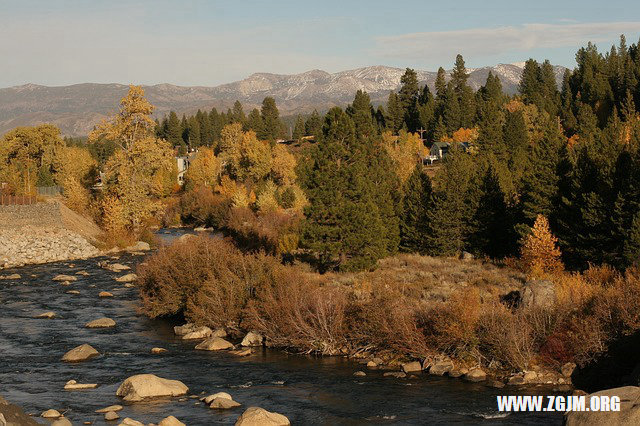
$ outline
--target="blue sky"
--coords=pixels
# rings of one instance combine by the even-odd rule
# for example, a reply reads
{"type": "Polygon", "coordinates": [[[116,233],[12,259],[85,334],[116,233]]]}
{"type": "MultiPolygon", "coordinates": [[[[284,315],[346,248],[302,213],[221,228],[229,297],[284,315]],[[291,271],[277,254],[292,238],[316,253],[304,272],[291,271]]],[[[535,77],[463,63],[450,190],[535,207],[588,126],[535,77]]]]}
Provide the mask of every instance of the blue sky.
{"type": "Polygon", "coordinates": [[[255,72],[297,73],[317,68],[332,72],[372,65],[384,65],[434,70],[441,66],[450,68],[457,53],[462,53],[469,67],[524,61],[530,57],[572,67],[576,50],[591,40],[605,51],[624,33],[630,45],[640,38],[640,1],[626,0],[573,1],[521,0],[392,1],[361,0],[271,1],[158,0],[154,1],[0,0],[0,88],[28,83],[59,85],[87,82],[148,84],[167,83],[182,85],[215,85],[242,79],[255,72]]]}

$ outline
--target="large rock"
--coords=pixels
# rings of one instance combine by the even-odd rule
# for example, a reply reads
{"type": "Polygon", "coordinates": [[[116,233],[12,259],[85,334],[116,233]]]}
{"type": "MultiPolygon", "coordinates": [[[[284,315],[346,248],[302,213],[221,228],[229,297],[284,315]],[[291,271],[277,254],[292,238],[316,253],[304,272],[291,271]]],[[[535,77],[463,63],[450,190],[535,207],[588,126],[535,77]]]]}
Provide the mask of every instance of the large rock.
{"type": "Polygon", "coordinates": [[[210,408],[213,409],[218,409],[222,410],[229,409],[241,406],[241,404],[231,399],[219,397],[213,400],[210,404],[210,408]]]}
{"type": "Polygon", "coordinates": [[[229,349],[233,348],[233,344],[229,342],[224,339],[217,337],[214,337],[207,339],[202,342],[195,347],[195,349],[200,350],[204,350],[213,351],[229,349]]]}
{"type": "Polygon", "coordinates": [[[134,273],[131,273],[124,275],[115,279],[115,281],[123,283],[129,283],[133,282],[137,279],[137,275],[134,273]]]}
{"type": "Polygon", "coordinates": [[[592,411],[586,412],[570,411],[565,416],[566,426],[589,426],[593,425],[604,426],[623,426],[640,425],[640,387],[631,386],[609,389],[594,393],[586,396],[586,407],[589,407],[590,396],[618,396],[620,399],[620,411],[592,411]]]}
{"type": "Polygon", "coordinates": [[[146,251],[150,250],[150,246],[147,242],[139,241],[134,244],[135,245],[130,246],[125,249],[127,251],[146,251]]]}
{"type": "Polygon", "coordinates": [[[250,331],[244,338],[241,343],[241,346],[249,347],[260,346],[263,344],[263,336],[260,334],[250,331]]]}
{"type": "Polygon", "coordinates": [[[184,422],[179,421],[176,417],[172,416],[168,416],[160,421],[158,425],[159,426],[186,426],[184,422]]]}
{"type": "Polygon", "coordinates": [[[183,336],[197,328],[196,324],[191,323],[187,323],[181,326],[174,326],[174,334],[178,336],[183,336]]]}
{"type": "Polygon", "coordinates": [[[22,408],[8,402],[1,397],[0,398],[0,426],[36,426],[39,424],[35,421],[22,410],[22,408]]]}
{"type": "Polygon", "coordinates": [[[422,367],[421,363],[417,361],[413,361],[408,363],[402,364],[402,370],[406,373],[420,372],[422,371],[422,367]]]}
{"type": "Polygon", "coordinates": [[[232,396],[229,394],[225,392],[218,392],[218,393],[210,395],[201,400],[207,404],[211,404],[210,403],[217,398],[225,398],[231,400],[233,400],[232,396]]]}
{"type": "Polygon", "coordinates": [[[472,382],[478,382],[486,380],[487,376],[485,372],[481,369],[481,368],[477,367],[476,368],[472,368],[469,372],[465,374],[465,380],[472,382]]]}
{"type": "Polygon", "coordinates": [[[50,409],[41,413],[41,417],[46,418],[58,418],[61,416],[60,412],[54,409],[50,409]]]}
{"type": "Polygon", "coordinates": [[[209,327],[205,326],[194,328],[180,337],[185,340],[199,339],[203,339],[212,336],[213,332],[209,327]]]}
{"type": "Polygon", "coordinates": [[[6,275],[0,275],[0,280],[14,280],[21,279],[21,275],[16,273],[12,274],[6,275]]]}
{"type": "Polygon", "coordinates": [[[161,378],[152,374],[142,374],[128,377],[120,386],[117,390],[116,395],[122,397],[125,401],[134,402],[140,401],[146,398],[169,396],[179,396],[187,393],[188,387],[181,382],[176,380],[172,380],[161,378]]]}
{"type": "Polygon", "coordinates": [[[548,308],[553,306],[556,299],[555,290],[555,286],[553,282],[546,280],[532,280],[525,283],[521,291],[521,300],[520,302],[522,307],[535,307],[548,308]]]}
{"type": "Polygon", "coordinates": [[[59,274],[52,278],[53,281],[76,281],[77,279],[77,277],[76,276],[61,274],[59,274]]]}
{"type": "Polygon", "coordinates": [[[116,323],[113,319],[105,317],[103,318],[97,319],[89,322],[84,326],[87,328],[108,328],[113,327],[117,324],[116,323]]]}
{"type": "Polygon", "coordinates": [[[448,359],[443,359],[445,360],[438,361],[432,364],[429,369],[429,373],[432,375],[443,376],[453,369],[454,365],[452,361],[448,359]]]}
{"type": "Polygon", "coordinates": [[[238,419],[235,424],[237,426],[287,426],[291,424],[288,418],[281,414],[270,412],[258,407],[249,407],[238,419]]]}
{"type": "Polygon", "coordinates": [[[91,359],[100,355],[96,349],[91,346],[87,344],[83,344],[69,351],[62,357],[62,361],[69,362],[79,362],[91,359]]]}
{"type": "Polygon", "coordinates": [[[51,426],[73,426],[71,422],[71,421],[64,417],[60,417],[52,422],[50,425],[51,426]]]}

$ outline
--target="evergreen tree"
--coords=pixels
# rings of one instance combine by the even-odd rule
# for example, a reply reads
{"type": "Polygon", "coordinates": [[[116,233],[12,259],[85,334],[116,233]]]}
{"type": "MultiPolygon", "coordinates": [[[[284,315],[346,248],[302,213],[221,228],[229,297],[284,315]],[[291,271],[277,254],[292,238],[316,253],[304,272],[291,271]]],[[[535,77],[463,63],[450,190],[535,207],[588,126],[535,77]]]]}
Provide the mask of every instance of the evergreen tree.
{"type": "Polygon", "coordinates": [[[246,121],[246,118],[242,105],[237,99],[234,103],[233,108],[230,112],[230,114],[229,121],[233,123],[239,123],[243,125],[243,127],[246,121]]]}
{"type": "Polygon", "coordinates": [[[508,167],[511,173],[511,181],[514,188],[518,189],[525,170],[527,166],[529,145],[529,137],[526,124],[522,110],[516,110],[513,112],[507,112],[503,133],[503,142],[507,153],[508,163],[508,167]]]}
{"type": "Polygon", "coordinates": [[[455,94],[455,98],[458,104],[459,118],[458,128],[460,127],[469,128],[473,126],[473,120],[475,116],[475,108],[473,91],[467,83],[468,75],[462,55],[458,54],[456,57],[454,68],[451,75],[451,82],[455,94]]]}
{"type": "Polygon", "coordinates": [[[388,130],[390,130],[393,134],[397,134],[403,127],[404,123],[404,112],[400,100],[398,96],[394,91],[389,94],[387,105],[387,114],[385,117],[385,122],[388,130]]]}
{"type": "Polygon", "coordinates": [[[428,237],[427,214],[431,207],[431,198],[432,188],[431,181],[427,174],[423,172],[421,165],[417,165],[413,172],[405,184],[403,203],[403,211],[401,223],[401,241],[400,245],[403,250],[413,252],[425,253],[425,244],[428,237]]]}
{"type": "Polygon", "coordinates": [[[278,110],[274,98],[270,97],[266,97],[263,101],[261,111],[262,127],[258,133],[259,140],[268,140],[273,142],[283,137],[285,133],[285,127],[280,119],[278,110]]]}
{"type": "Polygon", "coordinates": [[[313,136],[317,140],[321,137],[322,133],[322,120],[317,110],[314,110],[305,123],[305,136],[313,136]]]}
{"type": "Polygon", "coordinates": [[[355,125],[356,136],[360,138],[368,138],[372,136],[376,133],[374,124],[373,109],[371,104],[369,95],[365,91],[357,90],[353,104],[347,109],[355,125]]]}
{"type": "Polygon", "coordinates": [[[262,129],[263,125],[262,116],[260,115],[260,111],[255,107],[249,114],[246,123],[246,130],[254,131],[257,134],[262,134],[262,129]]]}
{"type": "Polygon", "coordinates": [[[173,146],[178,146],[183,143],[182,136],[182,130],[180,121],[174,111],[170,111],[169,117],[167,121],[166,134],[166,138],[169,143],[173,146]]]}
{"type": "Polygon", "coordinates": [[[403,121],[408,131],[415,132],[419,126],[418,100],[420,96],[420,90],[418,82],[417,74],[413,69],[407,68],[401,79],[401,87],[398,93],[398,100],[401,106],[403,113],[403,121]]]}
{"type": "Polygon", "coordinates": [[[292,136],[294,140],[298,140],[299,141],[305,134],[305,123],[303,118],[299,115],[298,115],[296,119],[292,136]]]}

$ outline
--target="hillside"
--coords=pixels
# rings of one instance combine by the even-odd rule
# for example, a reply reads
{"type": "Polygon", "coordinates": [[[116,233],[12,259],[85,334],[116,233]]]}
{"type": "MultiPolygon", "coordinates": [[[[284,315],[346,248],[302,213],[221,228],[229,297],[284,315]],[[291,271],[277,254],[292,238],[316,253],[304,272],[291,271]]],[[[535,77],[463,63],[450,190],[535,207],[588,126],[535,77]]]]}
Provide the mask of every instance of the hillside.
{"type": "MultiPolygon", "coordinates": [[[[383,66],[372,66],[353,70],[331,73],[320,70],[313,70],[299,74],[285,75],[257,73],[239,81],[214,87],[187,87],[164,84],[145,86],[146,96],[157,107],[156,114],[159,118],[173,109],[181,114],[214,107],[227,110],[236,99],[242,101],[246,112],[259,105],[265,96],[271,96],[275,98],[282,115],[288,115],[326,109],[336,105],[344,106],[351,101],[357,89],[366,90],[370,95],[374,104],[384,103],[389,92],[399,88],[403,69],[383,66]]],[[[86,135],[97,122],[114,112],[116,103],[127,93],[127,86],[122,84],[102,84],[85,83],[68,86],[50,87],[31,84],[0,89],[0,134],[17,126],[32,125],[48,122],[58,125],[65,135],[86,135]]],[[[515,64],[502,64],[470,70],[469,84],[475,89],[483,85],[490,70],[499,77],[506,93],[515,93],[522,71],[523,63],[515,64]]],[[[433,88],[436,72],[417,70],[419,80],[433,88]]],[[[557,80],[561,80],[564,67],[555,66],[557,80]]]]}

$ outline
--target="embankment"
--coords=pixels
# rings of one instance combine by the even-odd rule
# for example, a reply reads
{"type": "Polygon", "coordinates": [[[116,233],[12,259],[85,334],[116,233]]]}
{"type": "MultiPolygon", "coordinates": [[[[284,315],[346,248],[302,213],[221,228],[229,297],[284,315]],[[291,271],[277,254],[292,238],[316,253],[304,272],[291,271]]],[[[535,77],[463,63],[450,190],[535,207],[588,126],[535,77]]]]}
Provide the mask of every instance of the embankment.
{"type": "Polygon", "coordinates": [[[102,254],[94,245],[101,231],[94,223],[70,210],[59,201],[53,201],[27,205],[18,205],[0,206],[0,269],[34,263],[43,263],[92,257],[102,254]]]}

